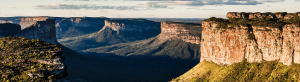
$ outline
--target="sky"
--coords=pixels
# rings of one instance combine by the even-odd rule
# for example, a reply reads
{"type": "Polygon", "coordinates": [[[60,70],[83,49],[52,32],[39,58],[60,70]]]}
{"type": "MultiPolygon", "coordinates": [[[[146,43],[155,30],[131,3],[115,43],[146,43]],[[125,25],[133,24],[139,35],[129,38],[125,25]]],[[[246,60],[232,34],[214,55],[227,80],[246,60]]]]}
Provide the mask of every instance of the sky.
{"type": "Polygon", "coordinates": [[[104,16],[110,18],[208,18],[213,16],[218,17],[225,18],[227,12],[287,12],[289,13],[300,12],[300,0],[0,0],[0,17],[26,16],[42,16],[65,17],[84,17],[82,16],[91,17],[97,17],[104,16]]]}

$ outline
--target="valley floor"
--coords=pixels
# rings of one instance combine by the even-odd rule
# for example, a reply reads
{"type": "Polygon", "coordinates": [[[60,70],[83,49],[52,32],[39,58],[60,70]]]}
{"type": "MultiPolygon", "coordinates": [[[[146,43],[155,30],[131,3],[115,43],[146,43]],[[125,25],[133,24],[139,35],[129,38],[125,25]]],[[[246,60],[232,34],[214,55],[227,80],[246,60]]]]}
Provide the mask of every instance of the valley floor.
{"type": "MultiPolygon", "coordinates": [[[[76,52],[66,48],[64,48],[66,53],[65,52],[65,57],[66,57],[65,61],[67,68],[68,76],[67,78],[72,82],[166,82],[172,79],[173,78],[178,76],[189,70],[199,62],[199,60],[188,61],[186,60],[181,59],[161,58],[152,58],[148,59],[147,57],[146,59],[132,58],[128,59],[126,58],[122,60],[110,59],[103,58],[92,56],[85,56],[81,55],[76,52]]],[[[59,45],[63,48],[65,46],[59,45]]]]}

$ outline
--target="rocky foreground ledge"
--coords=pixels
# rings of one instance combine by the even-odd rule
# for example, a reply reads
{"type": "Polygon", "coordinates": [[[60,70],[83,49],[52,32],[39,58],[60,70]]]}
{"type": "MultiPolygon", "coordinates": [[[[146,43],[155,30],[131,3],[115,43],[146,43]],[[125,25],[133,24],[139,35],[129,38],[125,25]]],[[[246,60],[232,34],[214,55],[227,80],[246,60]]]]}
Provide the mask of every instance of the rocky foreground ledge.
{"type": "Polygon", "coordinates": [[[65,78],[67,75],[65,67],[64,62],[63,50],[56,45],[46,42],[40,40],[23,38],[24,37],[2,37],[4,38],[0,38],[0,68],[1,66],[0,73],[0,81],[5,82],[7,81],[12,82],[20,81],[23,82],[28,82],[32,81],[39,82],[63,82],[67,81],[65,78]]]}

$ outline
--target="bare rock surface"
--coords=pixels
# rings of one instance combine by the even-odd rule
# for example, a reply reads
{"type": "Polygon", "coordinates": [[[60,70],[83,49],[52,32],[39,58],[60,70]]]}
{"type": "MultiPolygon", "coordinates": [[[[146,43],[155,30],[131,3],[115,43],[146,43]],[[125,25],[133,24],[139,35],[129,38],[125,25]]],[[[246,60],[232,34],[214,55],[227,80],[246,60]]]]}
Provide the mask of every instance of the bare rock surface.
{"type": "Polygon", "coordinates": [[[162,22],[161,25],[161,32],[159,36],[158,37],[159,39],[174,40],[183,40],[184,42],[188,42],[196,44],[200,44],[201,28],[201,24],[188,23],[172,22],[162,22]]]}
{"type": "MultiPolygon", "coordinates": [[[[299,31],[300,33],[300,28],[297,22],[293,21],[294,20],[298,20],[298,13],[286,13],[280,14],[276,13],[271,15],[276,15],[274,20],[284,20],[289,21],[281,25],[282,22],[271,22],[273,21],[265,22],[258,22],[261,24],[254,24],[255,20],[251,20],[250,18],[263,18],[269,15],[265,13],[263,14],[255,13],[251,15],[251,12],[249,16],[250,22],[254,22],[254,23],[243,24],[229,23],[225,21],[202,21],[202,30],[201,51],[201,56],[200,61],[206,61],[213,62],[219,65],[229,65],[243,61],[243,59],[247,59],[247,62],[254,63],[261,63],[265,61],[273,61],[278,60],[285,65],[290,65],[294,62],[295,63],[300,63],[300,48],[299,44],[300,40],[299,31]],[[291,21],[290,19],[296,17],[296,18],[291,21]],[[222,25],[226,27],[217,26],[222,25]]],[[[241,18],[248,19],[245,13],[228,13],[226,17],[233,18],[241,18]]]]}

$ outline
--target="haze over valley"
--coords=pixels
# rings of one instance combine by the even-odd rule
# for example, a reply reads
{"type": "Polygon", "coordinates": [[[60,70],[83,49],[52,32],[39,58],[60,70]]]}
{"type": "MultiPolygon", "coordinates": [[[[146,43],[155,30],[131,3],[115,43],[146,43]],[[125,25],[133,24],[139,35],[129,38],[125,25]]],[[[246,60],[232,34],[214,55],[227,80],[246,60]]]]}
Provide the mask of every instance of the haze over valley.
{"type": "Polygon", "coordinates": [[[52,82],[169,82],[213,82],[218,81],[222,82],[249,81],[259,82],[262,81],[300,81],[300,58],[299,47],[300,21],[299,0],[186,0],[150,0],[146,1],[140,0],[61,0],[42,1],[36,0],[24,1],[10,0],[1,2],[0,15],[0,81],[7,82],[23,81],[52,82]]]}

